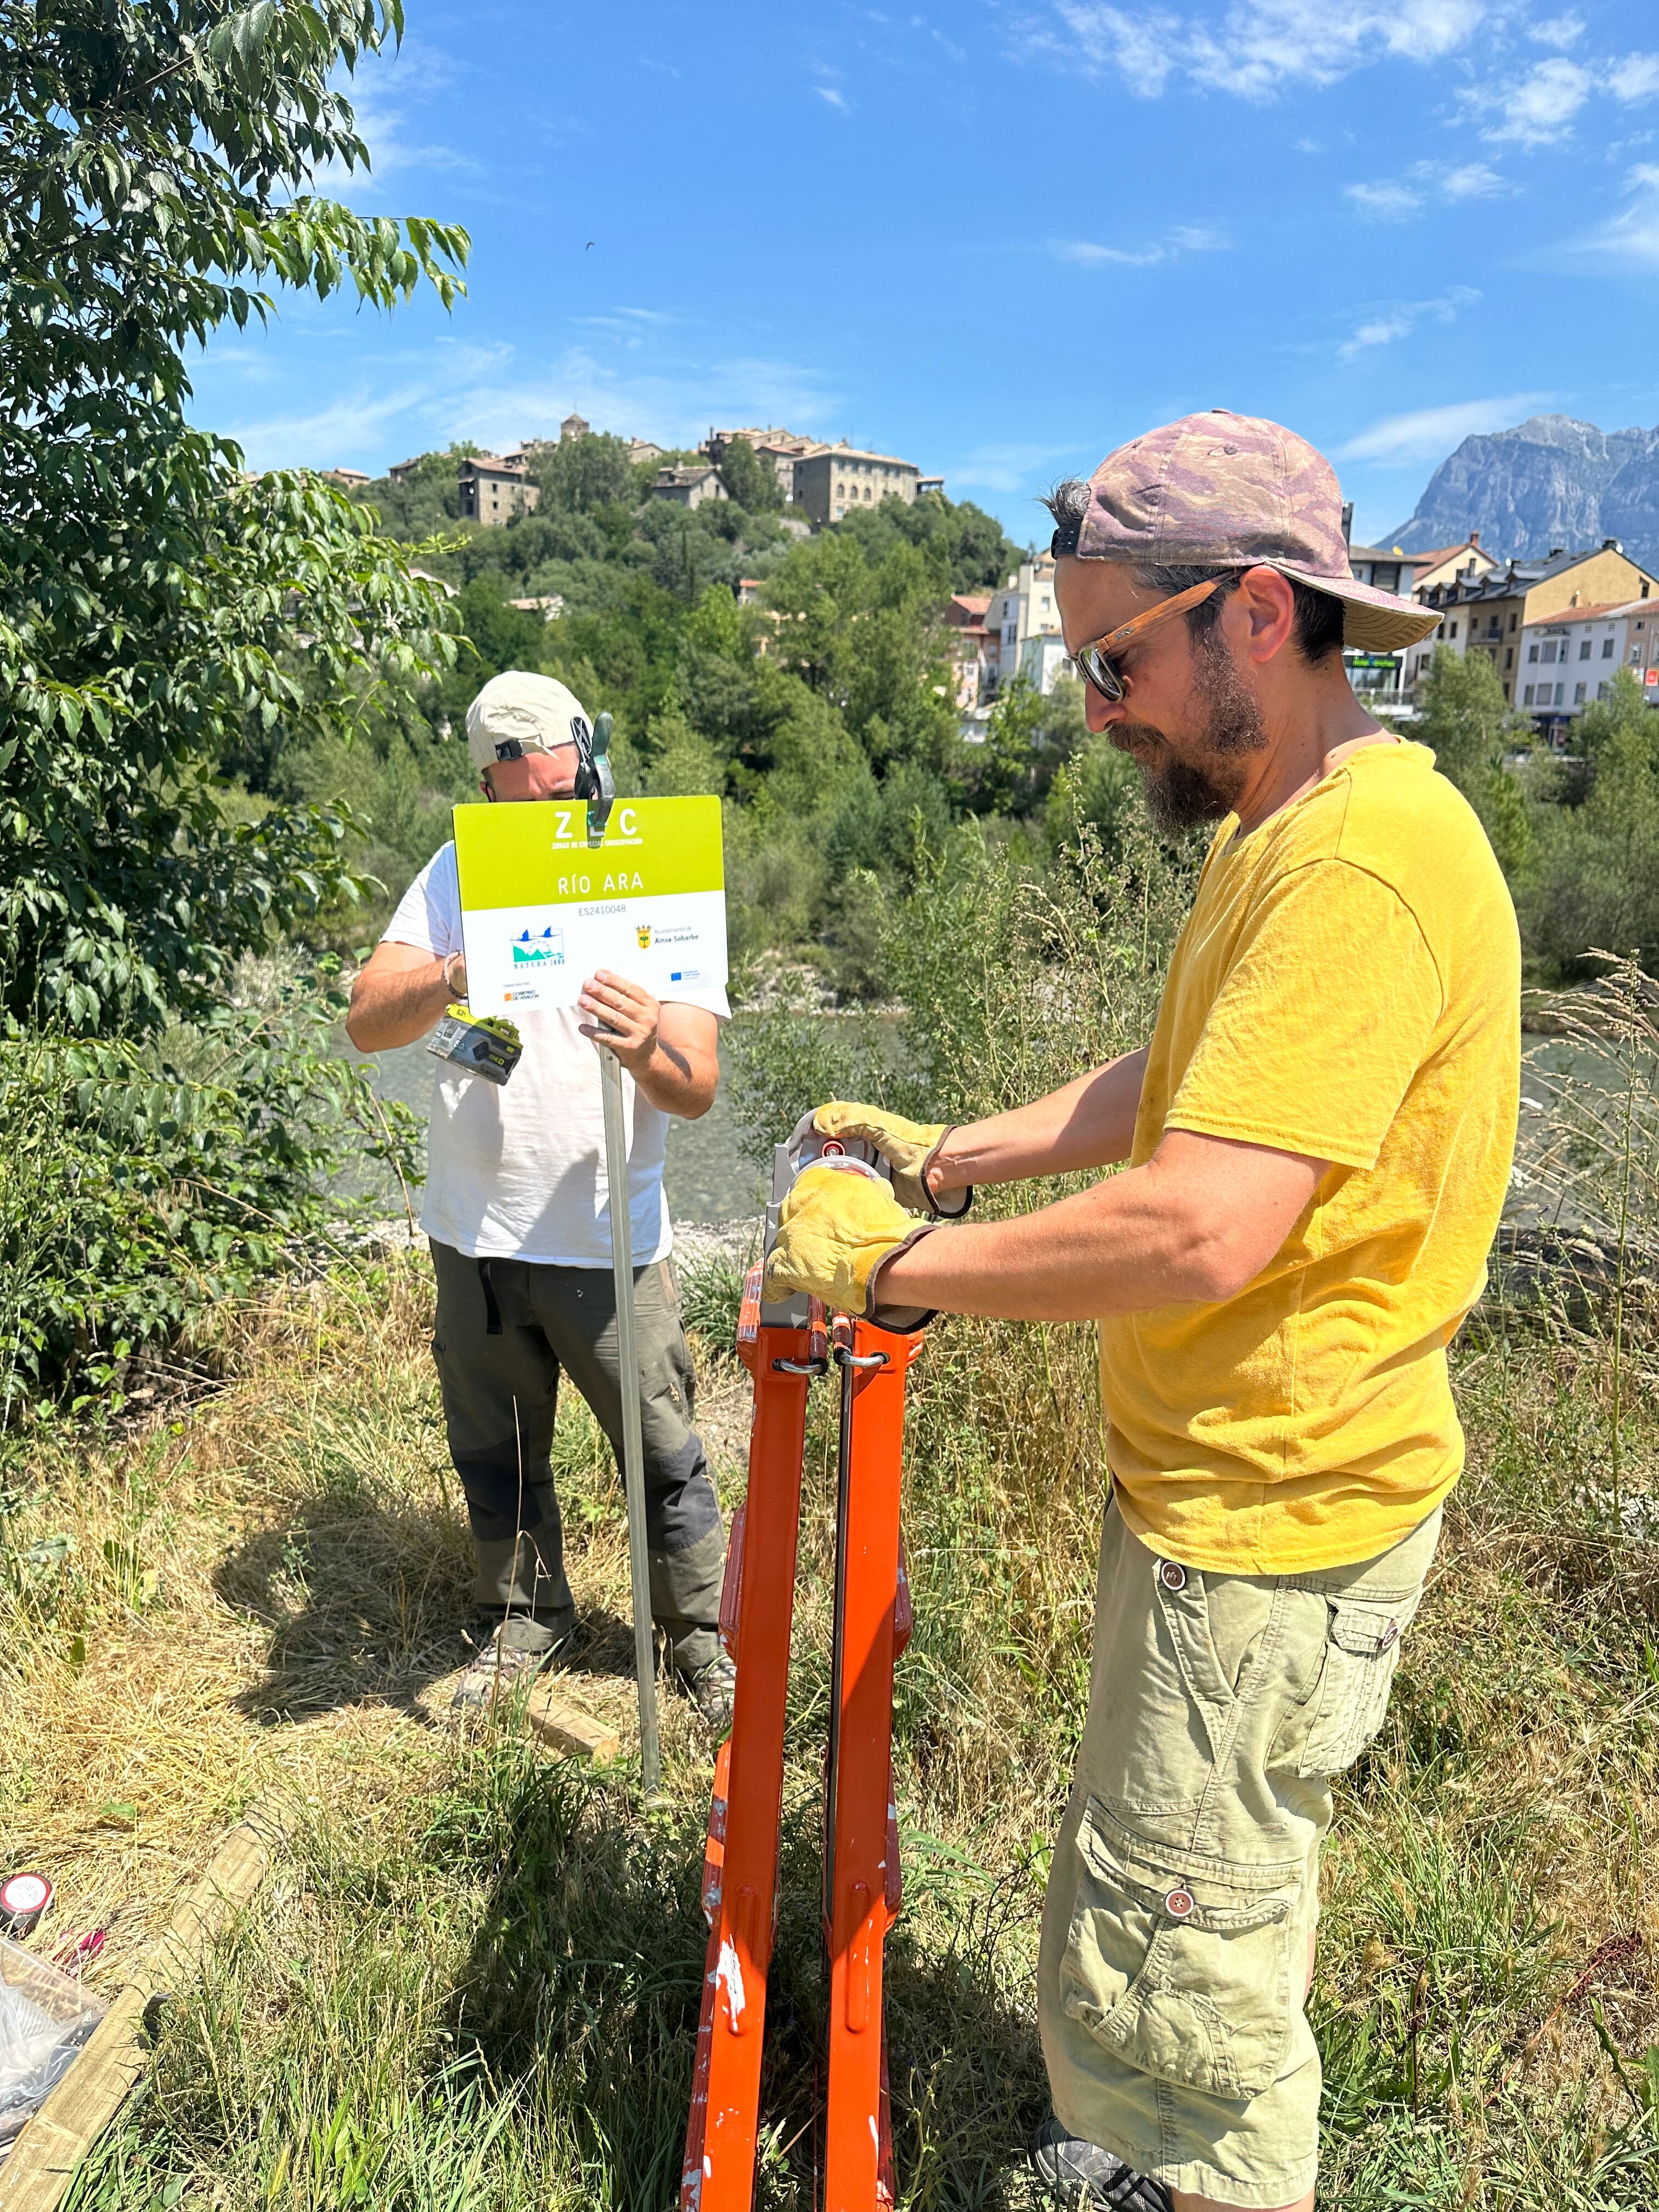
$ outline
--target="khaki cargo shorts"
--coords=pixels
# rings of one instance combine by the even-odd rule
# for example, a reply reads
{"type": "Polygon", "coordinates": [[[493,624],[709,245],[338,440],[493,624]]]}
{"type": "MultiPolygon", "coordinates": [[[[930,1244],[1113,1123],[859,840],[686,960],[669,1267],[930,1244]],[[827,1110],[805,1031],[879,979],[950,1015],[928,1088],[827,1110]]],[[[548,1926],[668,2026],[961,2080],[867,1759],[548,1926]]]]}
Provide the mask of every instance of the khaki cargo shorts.
{"type": "Polygon", "coordinates": [[[1057,2115],[1066,2128],[1173,2187],[1243,2207],[1283,2207],[1310,2188],[1316,2171],[1322,2067],[1303,2007],[1317,1902],[1317,1855],[1332,1815],[1329,1779],[1353,1762],[1381,1728],[1405,1630],[1415,1615],[1440,1531],[1439,1509],[1395,1548],[1366,1563],[1291,1577],[1211,1575],[1156,1556],[1128,1531],[1114,1504],[1108,1508],[1101,1547],[1089,1711],[1045,1904],[1038,1982],[1041,2034],[1057,2115]]]}

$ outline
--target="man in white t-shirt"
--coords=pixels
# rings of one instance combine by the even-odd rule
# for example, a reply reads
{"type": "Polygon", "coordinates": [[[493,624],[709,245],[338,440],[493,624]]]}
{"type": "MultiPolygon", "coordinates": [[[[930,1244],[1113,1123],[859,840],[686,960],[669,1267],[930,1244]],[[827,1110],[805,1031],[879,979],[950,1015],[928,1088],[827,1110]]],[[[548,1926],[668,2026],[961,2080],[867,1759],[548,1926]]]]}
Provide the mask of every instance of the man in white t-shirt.
{"type": "MultiPolygon", "coordinates": [[[[477,1656],[457,1692],[457,1703],[484,1703],[504,1680],[544,1667],[575,1626],[550,1458],[560,1371],[568,1372],[620,1455],[621,1398],[597,1034],[602,1029],[623,1066],[652,1602],[680,1682],[718,1731],[729,1723],[733,1670],[716,1637],[725,1536],[702,1448],[692,1424],[695,1382],[669,1260],[672,1236],[662,1182],[668,1115],[705,1113],[718,1084],[718,1023],[730,1015],[723,989],[691,989],[660,1004],[641,987],[604,969],[586,981],[577,1008],[519,1012],[525,1053],[505,1087],[440,1060],[435,1071],[423,1216],[438,1283],[434,1340],[449,1448],[467,1503],[477,1556],[477,1656]]],[[[358,1049],[376,1053],[416,1041],[466,989],[455,848],[448,842],[413,881],[352,991],[347,1031],[358,1049]]],[[[571,795],[592,735],[587,716],[566,686],[544,677],[511,671],[490,679],[467,712],[467,740],[486,800],[523,801],[571,795]]]]}

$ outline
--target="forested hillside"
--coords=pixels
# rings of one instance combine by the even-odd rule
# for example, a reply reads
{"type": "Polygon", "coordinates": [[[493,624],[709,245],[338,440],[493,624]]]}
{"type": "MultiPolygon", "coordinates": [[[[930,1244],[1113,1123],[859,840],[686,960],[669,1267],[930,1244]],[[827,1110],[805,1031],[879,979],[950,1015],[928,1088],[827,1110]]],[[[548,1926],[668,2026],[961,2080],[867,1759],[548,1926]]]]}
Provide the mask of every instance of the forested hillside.
{"type": "MultiPolygon", "coordinates": [[[[592,436],[528,450],[541,501],[537,512],[487,529],[458,517],[455,449],[427,457],[410,482],[374,483],[359,495],[413,562],[453,590],[450,617],[464,635],[454,666],[398,694],[373,694],[354,735],[304,740],[280,721],[228,761],[255,809],[273,801],[348,802],[371,826],[367,865],[392,895],[444,838],[448,805],[473,786],[459,732],[467,702],[487,676],[507,666],[540,667],[568,682],[591,710],[613,713],[622,787],[649,794],[714,791],[726,798],[734,951],[741,962],[769,948],[814,964],[842,997],[884,997],[887,985],[872,966],[872,890],[908,892],[972,823],[1040,877],[1081,821],[1093,824],[1110,860],[1139,801],[1129,760],[1085,729],[1080,687],[1063,682],[1048,698],[1014,687],[969,742],[963,736],[944,616],[952,592],[987,592],[1012,572],[1023,552],[981,509],[930,494],[911,507],[895,500],[815,533],[779,510],[770,477],[740,443],[726,459],[735,496],[690,510],[647,494],[653,469],[633,467],[620,439],[592,436]],[[551,619],[513,600],[561,600],[551,619]],[[738,603],[742,579],[759,585],[755,604],[738,603]]],[[[1650,970],[1659,967],[1659,719],[1626,677],[1577,724],[1571,757],[1538,753],[1529,720],[1508,710],[1488,665],[1444,654],[1404,732],[1427,742],[1482,816],[1515,894],[1533,980],[1565,981],[1593,972],[1591,950],[1638,951],[1650,970]]],[[[364,941],[365,918],[356,909],[331,926],[342,951],[364,941]]]]}
{"type": "MultiPolygon", "coordinates": [[[[354,738],[287,749],[275,732],[233,763],[253,802],[344,799],[371,823],[369,865],[392,893],[443,838],[447,805],[473,786],[459,732],[467,702],[487,677],[507,666],[539,668],[564,680],[592,712],[611,711],[621,787],[655,794],[716,791],[728,800],[727,855],[735,951],[741,958],[771,945],[815,963],[840,993],[881,994],[871,969],[868,878],[908,890],[926,854],[942,854],[956,826],[976,816],[1044,867],[1071,805],[1055,785],[1062,769],[1109,833],[1133,784],[1127,761],[1104,745],[1091,750],[1075,683],[1043,699],[1018,689],[1003,700],[977,744],[962,738],[943,615],[952,592],[989,591],[1027,556],[985,512],[931,493],[912,507],[895,500],[812,535],[764,501],[771,483],[741,443],[726,457],[726,475],[753,504],[730,498],[690,510],[646,492],[653,470],[632,467],[622,441],[598,434],[529,451],[541,501],[537,512],[487,529],[458,517],[454,451],[428,456],[409,482],[374,483],[359,495],[422,569],[457,591],[452,612],[465,638],[453,671],[398,700],[375,701],[354,738]],[[563,604],[552,620],[510,602],[556,597],[563,604]],[[760,583],[759,604],[738,604],[739,579],[760,583]]],[[[364,927],[358,915],[343,918],[341,945],[364,927]]]]}

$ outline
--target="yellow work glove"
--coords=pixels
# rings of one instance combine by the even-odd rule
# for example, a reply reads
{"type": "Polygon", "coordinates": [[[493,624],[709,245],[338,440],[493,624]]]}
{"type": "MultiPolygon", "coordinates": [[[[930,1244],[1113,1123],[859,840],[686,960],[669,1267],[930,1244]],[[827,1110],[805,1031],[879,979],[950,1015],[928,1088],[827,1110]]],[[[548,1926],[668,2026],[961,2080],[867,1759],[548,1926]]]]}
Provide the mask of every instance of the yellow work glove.
{"type": "Polygon", "coordinates": [[[915,1213],[925,1213],[935,1218],[957,1218],[968,1212],[973,1195],[972,1187],[949,1193],[942,1202],[928,1188],[925,1172],[954,1125],[920,1123],[866,1104],[833,1100],[817,1109],[813,1117],[814,1127],[821,1136],[863,1139],[873,1146],[891,1168],[893,1189],[901,1204],[915,1213]]]}
{"type": "Polygon", "coordinates": [[[825,1165],[804,1170],[782,1202],[776,1239],[766,1265],[763,1298],[780,1304],[793,1291],[816,1297],[833,1310],[871,1321],[900,1332],[917,1328],[932,1316],[930,1309],[874,1307],[870,1288],[881,1263],[927,1232],[933,1224],[920,1224],[898,1204],[886,1182],[825,1165]]]}

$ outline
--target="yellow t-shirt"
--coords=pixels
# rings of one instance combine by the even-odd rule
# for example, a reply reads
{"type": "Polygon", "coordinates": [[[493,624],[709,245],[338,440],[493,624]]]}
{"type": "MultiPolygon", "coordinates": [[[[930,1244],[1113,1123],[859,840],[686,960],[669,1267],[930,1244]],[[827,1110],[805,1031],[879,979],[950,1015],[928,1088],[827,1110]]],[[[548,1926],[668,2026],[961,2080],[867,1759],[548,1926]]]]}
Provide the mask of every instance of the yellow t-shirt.
{"type": "Polygon", "coordinates": [[[1359,750],[1291,806],[1241,838],[1231,817],[1218,830],[1173,959],[1146,1068],[1130,1165],[1148,1160],[1167,1126],[1260,1144],[1332,1163],[1276,1257],[1234,1297],[1103,1319],[1099,1328],[1109,1462],[1127,1525],[1152,1549],[1203,1569],[1264,1575],[1307,1571],[1371,1558],[1408,1534],[1450,1490],[1462,1468],[1462,1439],[1449,1391],[1445,1348],[1481,1290],[1512,1162],[1519,1084],[1519,934],[1506,885],[1476,816],[1418,744],[1379,744],[1359,750]]]}

